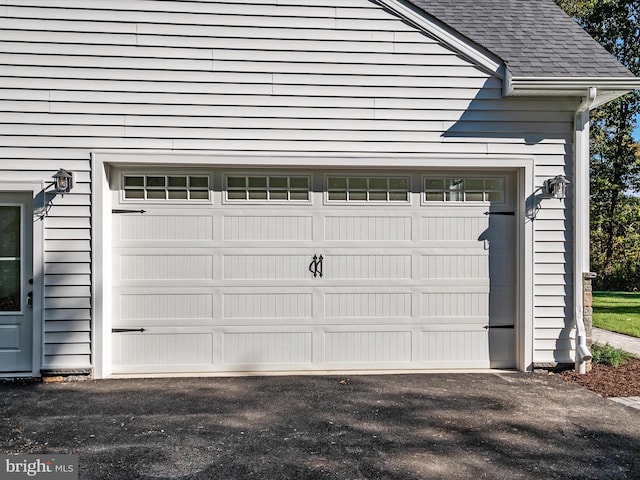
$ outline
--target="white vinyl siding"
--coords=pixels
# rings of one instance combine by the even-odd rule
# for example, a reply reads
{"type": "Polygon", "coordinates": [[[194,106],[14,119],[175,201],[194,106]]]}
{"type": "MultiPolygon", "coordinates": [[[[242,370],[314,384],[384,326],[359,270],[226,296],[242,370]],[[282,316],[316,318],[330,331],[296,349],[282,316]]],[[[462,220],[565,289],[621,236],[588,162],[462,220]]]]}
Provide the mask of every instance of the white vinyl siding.
{"type": "MultiPolygon", "coordinates": [[[[331,0],[320,5],[307,0],[219,2],[79,0],[46,1],[8,0],[0,6],[0,176],[6,181],[47,181],[59,167],[76,172],[77,185],[70,194],[56,198],[45,222],[45,343],[44,368],[91,366],[91,229],[90,153],[102,149],[202,151],[219,157],[232,153],[290,154],[302,158],[314,155],[484,155],[494,159],[516,154],[535,157],[536,186],[555,174],[572,174],[564,167],[571,155],[572,121],[577,100],[502,99],[502,82],[373,3],[365,0],[331,0]]],[[[548,252],[570,258],[570,229],[564,202],[545,200],[535,224],[535,361],[570,361],[569,345],[550,346],[544,341],[567,328],[571,299],[571,264],[550,262],[548,252]]]]}

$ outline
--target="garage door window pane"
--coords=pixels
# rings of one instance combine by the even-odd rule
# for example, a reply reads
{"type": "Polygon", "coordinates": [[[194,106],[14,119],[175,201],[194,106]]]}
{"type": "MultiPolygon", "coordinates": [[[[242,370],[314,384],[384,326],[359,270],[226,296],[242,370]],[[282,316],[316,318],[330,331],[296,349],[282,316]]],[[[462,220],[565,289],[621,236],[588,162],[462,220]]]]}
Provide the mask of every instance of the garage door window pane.
{"type": "Polygon", "coordinates": [[[164,199],[166,198],[166,194],[165,190],[148,190],[147,193],[147,199],[164,199]]]}
{"type": "Polygon", "coordinates": [[[181,200],[187,199],[187,191],[180,190],[178,191],[169,191],[168,194],[169,199],[183,199],[181,200]]]}
{"type": "Polygon", "coordinates": [[[328,201],[345,202],[408,202],[409,198],[409,182],[408,177],[328,177],[327,182],[328,191],[327,196],[328,201]]]}
{"type": "Polygon", "coordinates": [[[150,176],[134,175],[126,175],[123,180],[125,200],[142,200],[159,201],[163,200],[180,201],[199,200],[197,201],[209,200],[209,176],[196,176],[178,175],[162,176],[156,175],[150,176]]]}
{"type": "Polygon", "coordinates": [[[145,191],[143,190],[132,189],[130,190],[125,190],[125,198],[128,199],[144,199],[145,197],[145,191]]]}
{"type": "Polygon", "coordinates": [[[328,186],[329,190],[342,190],[346,191],[347,187],[347,179],[345,178],[340,178],[332,177],[328,179],[328,186]]]}
{"type": "Polygon", "coordinates": [[[248,181],[249,185],[249,188],[262,188],[266,189],[267,185],[267,178],[265,177],[249,177],[248,181]]]}
{"type": "Polygon", "coordinates": [[[163,187],[165,186],[166,181],[165,177],[157,177],[153,176],[155,177],[146,177],[146,186],[150,188],[163,187]]]}
{"type": "Polygon", "coordinates": [[[270,190],[269,193],[269,199],[274,200],[286,200],[288,199],[288,195],[286,190],[270,190]]]}
{"type": "Polygon", "coordinates": [[[387,192],[378,192],[374,191],[369,193],[369,199],[372,201],[386,201],[387,199],[387,192]]]}
{"type": "Polygon", "coordinates": [[[439,202],[482,203],[501,203],[505,201],[505,182],[504,178],[484,178],[480,177],[458,178],[448,178],[426,177],[424,180],[424,201],[428,203],[439,202]]]}
{"type": "Polygon", "coordinates": [[[348,195],[348,200],[351,201],[366,201],[367,199],[367,192],[363,191],[362,192],[354,191],[350,191],[348,195]]]}
{"type": "Polygon", "coordinates": [[[124,178],[124,182],[125,188],[130,187],[144,187],[145,185],[143,176],[127,176],[124,178]]]}
{"type": "Polygon", "coordinates": [[[228,177],[227,180],[227,185],[228,189],[240,189],[238,188],[245,189],[246,187],[246,178],[244,177],[228,177]]]}
{"type": "Polygon", "coordinates": [[[228,191],[227,194],[227,198],[230,200],[245,200],[246,198],[246,193],[243,189],[243,191],[228,191]]]}
{"type": "Polygon", "coordinates": [[[168,177],[168,184],[169,188],[185,188],[187,185],[187,177],[168,177]]]}
{"type": "Polygon", "coordinates": [[[388,187],[388,182],[386,178],[372,178],[370,179],[369,180],[369,189],[372,190],[377,190],[386,191],[388,187]]]}
{"type": "Polygon", "coordinates": [[[408,192],[396,192],[393,191],[389,192],[389,201],[393,201],[404,202],[408,201],[408,192]]]}
{"type": "Polygon", "coordinates": [[[288,188],[288,184],[287,180],[289,180],[285,177],[269,177],[269,188],[272,189],[286,189],[288,188]]]}
{"type": "Polygon", "coordinates": [[[208,200],[208,191],[190,191],[189,194],[189,198],[193,200],[208,200]]]}
{"type": "Polygon", "coordinates": [[[309,177],[303,176],[228,176],[226,179],[226,197],[228,201],[265,201],[269,202],[306,201],[310,200],[310,195],[309,186],[310,182],[309,177]]]}
{"type": "Polygon", "coordinates": [[[249,193],[249,199],[252,200],[263,200],[267,199],[267,194],[266,190],[264,191],[259,191],[261,190],[254,191],[250,190],[249,193]]]}
{"type": "Polygon", "coordinates": [[[491,178],[485,180],[485,187],[487,190],[502,191],[504,188],[504,179],[498,178],[491,178]]]}
{"type": "Polygon", "coordinates": [[[389,187],[391,190],[395,190],[408,191],[408,179],[406,178],[390,178],[389,181],[389,187]]]}
{"type": "Polygon", "coordinates": [[[204,177],[190,176],[189,179],[189,184],[192,189],[198,188],[199,189],[208,189],[209,185],[209,179],[208,177],[204,177]]]}
{"type": "Polygon", "coordinates": [[[349,178],[348,183],[349,189],[352,190],[357,190],[361,189],[363,190],[367,188],[367,179],[365,178],[349,178]]]}
{"type": "Polygon", "coordinates": [[[293,200],[304,201],[308,201],[309,199],[309,192],[307,191],[291,191],[290,194],[290,199],[293,200]]]}
{"type": "Polygon", "coordinates": [[[308,191],[309,187],[309,178],[307,177],[289,177],[291,189],[300,190],[308,191]]]}
{"type": "Polygon", "coordinates": [[[500,203],[504,202],[504,194],[505,193],[496,191],[497,192],[487,192],[487,201],[500,203]]]}

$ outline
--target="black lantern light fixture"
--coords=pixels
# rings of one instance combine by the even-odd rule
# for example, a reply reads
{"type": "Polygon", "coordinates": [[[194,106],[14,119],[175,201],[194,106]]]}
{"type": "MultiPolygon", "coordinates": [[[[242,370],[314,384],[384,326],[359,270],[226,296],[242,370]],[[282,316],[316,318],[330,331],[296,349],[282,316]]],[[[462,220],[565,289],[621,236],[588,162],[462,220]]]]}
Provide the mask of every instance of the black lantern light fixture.
{"type": "Polygon", "coordinates": [[[68,192],[74,187],[75,181],[75,177],[73,173],[68,171],[64,169],[61,169],[53,175],[54,182],[53,186],[57,194],[63,195],[68,192]]]}
{"type": "Polygon", "coordinates": [[[544,193],[552,198],[561,199],[566,198],[567,192],[567,187],[571,182],[563,175],[557,175],[555,178],[549,179],[544,182],[544,193]]]}

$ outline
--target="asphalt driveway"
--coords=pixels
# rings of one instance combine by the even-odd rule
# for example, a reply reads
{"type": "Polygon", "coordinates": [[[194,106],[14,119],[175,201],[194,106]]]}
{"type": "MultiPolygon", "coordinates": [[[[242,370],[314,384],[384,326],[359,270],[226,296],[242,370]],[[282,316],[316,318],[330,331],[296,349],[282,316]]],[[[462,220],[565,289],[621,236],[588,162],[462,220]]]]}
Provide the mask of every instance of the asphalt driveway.
{"type": "Polygon", "coordinates": [[[640,412],[605,399],[557,377],[540,374],[432,374],[337,377],[321,376],[107,380],[76,383],[19,385],[0,383],[0,453],[74,453],[80,456],[80,479],[255,479],[266,480],[289,479],[468,479],[477,478],[522,479],[640,479],[640,412]]]}

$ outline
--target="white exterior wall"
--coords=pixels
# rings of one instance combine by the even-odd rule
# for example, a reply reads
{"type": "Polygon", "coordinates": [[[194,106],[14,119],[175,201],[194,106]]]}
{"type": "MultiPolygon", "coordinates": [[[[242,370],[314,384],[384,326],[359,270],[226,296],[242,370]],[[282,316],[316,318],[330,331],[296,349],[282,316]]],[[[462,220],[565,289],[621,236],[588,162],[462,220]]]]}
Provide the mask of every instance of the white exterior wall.
{"type": "MultiPolygon", "coordinates": [[[[228,152],[252,154],[331,155],[363,155],[362,166],[368,165],[366,155],[483,155],[492,160],[523,154],[534,158],[536,186],[555,174],[572,174],[563,167],[571,154],[573,112],[579,100],[502,99],[500,79],[478,68],[367,0],[329,0],[322,6],[307,0],[259,0],[212,2],[125,0],[6,0],[0,3],[0,173],[3,181],[47,181],[59,167],[76,172],[78,183],[72,194],[56,198],[45,224],[45,339],[43,368],[91,367],[91,303],[90,152],[111,149],[211,152],[212,157],[228,152]]],[[[535,248],[534,362],[572,361],[573,335],[570,326],[572,267],[568,233],[572,221],[562,201],[544,199],[534,227],[535,248]]]]}

